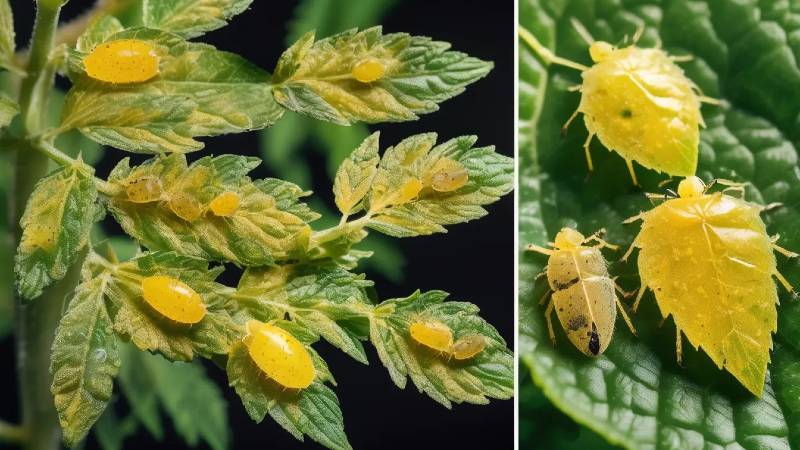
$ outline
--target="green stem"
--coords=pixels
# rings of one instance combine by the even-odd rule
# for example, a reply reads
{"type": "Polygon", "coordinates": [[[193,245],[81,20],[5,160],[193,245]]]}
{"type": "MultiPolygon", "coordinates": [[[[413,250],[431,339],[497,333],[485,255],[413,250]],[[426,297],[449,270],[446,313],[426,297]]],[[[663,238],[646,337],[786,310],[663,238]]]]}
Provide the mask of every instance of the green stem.
{"type": "Polygon", "coordinates": [[[311,249],[324,245],[356,230],[364,228],[371,218],[372,217],[368,214],[352,222],[347,222],[346,218],[337,225],[327,229],[316,232],[312,235],[309,247],[311,249]]]}
{"type": "Polygon", "coordinates": [[[119,194],[119,188],[93,175],[94,170],[91,166],[73,158],[61,151],[48,141],[42,140],[36,140],[32,143],[32,147],[55,162],[65,167],[76,166],[88,176],[93,176],[96,187],[99,191],[109,196],[114,196],[119,194]]]}
{"type": "Polygon", "coordinates": [[[24,428],[0,420],[0,442],[10,443],[14,443],[18,444],[24,442],[26,438],[26,434],[24,428]]]}
{"type": "MultiPolygon", "coordinates": [[[[50,350],[56,327],[60,319],[63,305],[63,293],[59,299],[57,289],[50,289],[46,295],[28,304],[22,304],[21,300],[16,301],[16,345],[22,418],[22,425],[26,432],[26,439],[23,444],[24,450],[53,450],[59,447],[59,425],[50,390],[51,378],[49,372],[50,350]]],[[[23,135],[28,137],[41,131],[48,96],[53,84],[54,72],[48,60],[53,47],[54,37],[61,7],[40,0],[37,4],[36,20],[33,32],[27,78],[22,83],[19,100],[21,112],[23,135]]],[[[45,174],[48,164],[48,158],[28,144],[18,146],[14,198],[14,224],[20,218],[37,181],[45,174]]],[[[18,228],[15,233],[18,242],[21,234],[18,228]]]]}

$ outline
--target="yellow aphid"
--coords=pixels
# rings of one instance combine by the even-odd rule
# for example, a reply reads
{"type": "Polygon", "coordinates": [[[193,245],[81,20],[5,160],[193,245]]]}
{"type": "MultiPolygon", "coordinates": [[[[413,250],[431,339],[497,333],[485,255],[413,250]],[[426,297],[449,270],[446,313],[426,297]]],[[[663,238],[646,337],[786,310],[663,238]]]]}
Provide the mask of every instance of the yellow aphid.
{"type": "Polygon", "coordinates": [[[434,350],[441,352],[448,352],[453,344],[453,337],[452,332],[448,326],[440,322],[428,321],[416,321],[411,324],[409,331],[413,339],[418,343],[434,350]]]}
{"type": "Polygon", "coordinates": [[[423,187],[423,186],[420,180],[416,178],[409,178],[400,188],[397,194],[393,203],[399,205],[407,203],[415,199],[419,194],[423,187]]]}
{"type": "Polygon", "coordinates": [[[144,300],[154,309],[163,316],[175,322],[183,324],[192,324],[200,322],[206,316],[206,308],[200,295],[189,286],[177,279],[171,277],[158,275],[144,278],[141,282],[141,286],[144,300]]]}
{"type": "Polygon", "coordinates": [[[87,74],[92,78],[100,81],[117,84],[138,83],[152,79],[159,74],[159,58],[153,46],[144,41],[132,39],[124,39],[98,45],[83,61],[87,74]]]}
{"type": "Polygon", "coordinates": [[[369,83],[380,79],[385,74],[385,67],[379,60],[372,58],[367,58],[357,63],[353,68],[351,72],[353,77],[358,81],[364,83],[369,83]]]}
{"type": "Polygon", "coordinates": [[[697,96],[698,88],[674,62],[679,59],[658,48],[640,48],[635,45],[617,48],[606,42],[593,42],[588,50],[594,64],[589,67],[555,56],[525,29],[520,29],[520,35],[545,61],[582,70],[581,99],[578,108],[565,125],[565,129],[578,113],[582,113],[589,135],[583,146],[590,172],[594,166],[588,149],[595,134],[606,148],[617,153],[625,159],[634,183],[638,185],[632,163],[633,160],[648,168],[671,175],[686,176],[695,174],[698,159],[699,127],[704,125],[700,109],[701,101],[716,102],[705,97],[697,96]]]}
{"type": "Polygon", "coordinates": [[[125,186],[125,189],[128,201],[136,203],[148,203],[158,201],[161,199],[162,191],[161,183],[159,178],[152,176],[147,176],[132,181],[125,186]]]}
{"type": "Polygon", "coordinates": [[[485,339],[482,335],[474,334],[472,335],[467,335],[460,338],[453,344],[449,350],[449,352],[456,360],[464,360],[472,358],[481,353],[485,347],[485,339]]]}
{"type": "Polygon", "coordinates": [[[614,249],[618,248],[604,241],[599,237],[603,230],[587,238],[576,230],[569,228],[564,228],[557,234],[551,250],[531,244],[527,249],[549,255],[547,266],[541,275],[546,274],[550,288],[542,299],[542,304],[552,292],[545,314],[548,330],[551,340],[555,345],[555,335],[550,317],[554,310],[570,341],[583,353],[588,356],[596,356],[604,352],[610,343],[615,327],[617,307],[634,335],[635,331],[618,298],[615,291],[623,292],[609,276],[606,262],[600,250],[605,247],[614,249]],[[585,246],[590,241],[596,241],[597,245],[585,246]]]}
{"type": "Polygon", "coordinates": [[[439,192],[449,192],[457,190],[467,184],[469,177],[465,167],[459,162],[449,158],[440,158],[431,168],[423,179],[424,184],[439,192]]]}
{"type": "Polygon", "coordinates": [[[228,217],[233,215],[238,210],[240,203],[240,196],[235,192],[228,191],[220,194],[213,199],[209,205],[209,208],[214,215],[222,217],[228,217]]]}
{"type": "MultiPolygon", "coordinates": [[[[638,259],[641,287],[634,306],[634,311],[647,288],[653,290],[663,318],[673,315],[677,331],[677,357],[682,360],[681,332],[695,348],[702,347],[716,365],[727,370],[755,395],[761,396],[772,343],[771,335],[777,328],[776,305],[778,298],[773,276],[792,292],[789,282],[777,271],[773,249],[791,257],[797,255],[774,245],[759,214],[764,208],[721,192],[709,193],[700,178],[692,176],[683,180],[678,189],[679,197],[667,200],[658,206],[626,221],[642,220],[642,228],[625,257],[636,247],[640,249],[638,259]]],[[[726,182],[734,190],[742,187],[726,182]]]]}
{"type": "Polygon", "coordinates": [[[246,323],[246,335],[242,341],[248,349],[249,355],[263,373],[268,377],[285,388],[296,389],[303,389],[311,385],[315,377],[315,370],[311,356],[302,343],[289,333],[281,328],[255,320],[251,320],[246,323]]]}
{"type": "Polygon", "coordinates": [[[178,192],[179,193],[172,194],[168,203],[169,207],[176,215],[185,220],[191,222],[198,219],[202,212],[200,205],[193,197],[186,193],[178,192]]]}

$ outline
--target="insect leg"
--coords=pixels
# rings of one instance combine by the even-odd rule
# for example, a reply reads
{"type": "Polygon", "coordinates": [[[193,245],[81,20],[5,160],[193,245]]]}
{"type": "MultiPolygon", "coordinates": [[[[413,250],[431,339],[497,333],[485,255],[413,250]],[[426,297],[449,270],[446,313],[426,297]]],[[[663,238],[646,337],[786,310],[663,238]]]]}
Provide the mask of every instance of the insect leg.
{"type": "Polygon", "coordinates": [[[546,304],[545,303],[548,298],[548,297],[552,292],[552,291],[549,287],[544,294],[540,299],[538,303],[540,305],[546,304]]]}
{"type": "Polygon", "coordinates": [[[634,169],[633,165],[631,160],[626,159],[626,163],[633,182],[634,186],[639,186],[639,185],[634,169]]]}
{"type": "Polygon", "coordinates": [[[621,261],[627,261],[628,257],[630,256],[638,241],[638,235],[631,244],[626,252],[621,259],[621,261]]]}
{"type": "Polygon", "coordinates": [[[647,289],[647,286],[643,285],[639,288],[637,295],[637,296],[632,307],[633,312],[635,313],[638,309],[639,304],[644,294],[647,289]]]}
{"type": "Polygon", "coordinates": [[[551,298],[545,312],[545,316],[548,329],[549,336],[553,346],[555,347],[556,343],[555,335],[552,324],[551,316],[553,312],[554,308],[554,304],[551,298]]]}
{"type": "Polygon", "coordinates": [[[636,330],[633,325],[622,304],[619,299],[620,298],[615,297],[616,303],[619,310],[625,322],[633,335],[636,336],[637,334],[636,330]]]}
{"type": "Polygon", "coordinates": [[[631,296],[635,293],[636,293],[636,290],[629,292],[623,290],[616,282],[618,276],[611,279],[614,283],[614,287],[617,292],[625,298],[629,298],[631,296]]]}
{"type": "Polygon", "coordinates": [[[590,144],[592,140],[594,135],[593,133],[589,133],[589,135],[586,140],[584,144],[585,155],[587,162],[589,172],[593,172],[593,164],[592,159],[590,153],[590,144]]]}
{"type": "Polygon", "coordinates": [[[538,273],[534,279],[534,281],[535,281],[544,276],[548,273],[547,272],[548,267],[546,265],[539,274],[538,273]]]}
{"type": "Polygon", "coordinates": [[[570,20],[572,26],[582,39],[589,45],[593,44],[596,41],[585,27],[580,21],[573,17],[570,20]]]}
{"type": "Polygon", "coordinates": [[[682,333],[680,329],[676,323],[676,352],[677,362],[679,366],[682,366],[682,333]]]}
{"type": "Polygon", "coordinates": [[[526,29],[521,26],[518,29],[519,35],[526,44],[542,59],[548,64],[557,64],[572,68],[581,71],[588,70],[588,67],[570,60],[556,56],[547,48],[539,42],[537,38],[526,29]]]}
{"type": "Polygon", "coordinates": [[[549,256],[553,254],[553,250],[548,249],[534,244],[529,244],[527,248],[525,249],[528,251],[532,251],[544,254],[549,256]]]}
{"type": "Polygon", "coordinates": [[[776,251],[789,258],[794,258],[800,256],[799,254],[788,250],[784,248],[779,246],[775,243],[779,239],[779,235],[777,235],[772,238],[772,248],[776,251]]]}
{"type": "Polygon", "coordinates": [[[579,112],[579,108],[580,107],[576,108],[572,114],[564,124],[561,129],[561,133],[562,137],[566,137],[567,130],[573,120],[575,119],[579,112]]]}
{"type": "Polygon", "coordinates": [[[685,55],[674,55],[670,56],[670,59],[674,62],[688,62],[693,60],[694,59],[693,55],[689,54],[685,55]]]}
{"type": "Polygon", "coordinates": [[[587,243],[591,241],[596,241],[600,247],[606,247],[615,251],[619,249],[618,245],[611,244],[602,239],[601,236],[607,231],[604,229],[600,229],[595,233],[585,239],[584,239],[583,243],[587,243]]]}
{"type": "Polygon", "coordinates": [[[774,274],[775,276],[784,287],[790,294],[793,298],[797,298],[797,294],[793,287],[788,281],[780,272],[776,271],[774,274]]]}

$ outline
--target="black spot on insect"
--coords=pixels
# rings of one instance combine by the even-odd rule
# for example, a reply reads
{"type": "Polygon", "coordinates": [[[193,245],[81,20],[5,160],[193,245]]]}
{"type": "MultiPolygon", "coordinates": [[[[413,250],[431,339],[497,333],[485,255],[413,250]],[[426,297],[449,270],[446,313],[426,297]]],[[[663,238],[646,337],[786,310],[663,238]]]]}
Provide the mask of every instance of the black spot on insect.
{"type": "Polygon", "coordinates": [[[631,110],[627,108],[625,109],[624,109],[620,112],[620,116],[623,118],[631,118],[632,116],[633,115],[631,110]]]}
{"type": "Polygon", "coordinates": [[[567,323],[567,327],[570,331],[574,331],[586,326],[587,324],[587,320],[585,316],[581,314],[573,317],[569,319],[567,323]]]}
{"type": "Polygon", "coordinates": [[[563,283],[556,281],[553,282],[556,291],[557,290],[558,291],[566,289],[575,284],[579,281],[579,277],[575,277],[575,278],[570,280],[565,283],[563,283]]]}
{"type": "Polygon", "coordinates": [[[594,323],[592,323],[592,330],[590,336],[588,347],[589,351],[594,355],[598,355],[600,349],[599,336],[597,332],[596,327],[594,323]]]}

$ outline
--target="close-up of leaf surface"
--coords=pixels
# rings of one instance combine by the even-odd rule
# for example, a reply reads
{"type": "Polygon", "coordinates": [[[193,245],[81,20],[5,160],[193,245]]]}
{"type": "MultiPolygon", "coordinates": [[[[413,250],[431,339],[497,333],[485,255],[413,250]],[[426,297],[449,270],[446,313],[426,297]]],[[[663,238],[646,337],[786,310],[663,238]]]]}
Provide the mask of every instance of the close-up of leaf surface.
{"type": "MultiPolygon", "coordinates": [[[[728,373],[717,368],[704,352],[684,342],[682,366],[677,364],[675,354],[675,325],[671,318],[662,321],[653,294],[646,294],[632,319],[639,336],[633,336],[619,320],[609,349],[595,360],[572,349],[556,321],[556,347],[547,338],[543,307],[537,306],[546,282],[533,280],[546,264],[546,257],[523,251],[527,244],[546,245],[563,226],[574,227],[587,235],[605,227],[608,241],[626,248],[640,229],[638,224],[622,224],[623,220],[654,207],[643,192],[664,193],[666,188],[658,184],[667,177],[637,166],[642,188],[632,185],[623,160],[596,141],[591,147],[596,171],[587,174],[582,146],[587,134],[579,119],[562,138],[561,128],[577,105],[581,95],[569,88],[581,82],[580,71],[545,63],[520,39],[519,72],[520,231],[519,308],[521,362],[530,370],[531,378],[521,379],[522,385],[533,382],[557,408],[614,444],[628,449],[789,448],[800,446],[796,386],[800,341],[798,307],[784,291],[779,289],[778,326],[762,397],[755,397],[728,373]]],[[[800,48],[795,36],[797,13],[788,3],[772,1],[721,1],[611,2],[527,0],[520,1],[520,25],[557,55],[584,64],[591,64],[587,44],[572,22],[580,22],[594,39],[621,45],[643,26],[640,47],[660,46],[670,54],[693,56],[679,65],[706,96],[720,100],[720,104],[701,107],[706,127],[701,129],[697,175],[707,182],[719,178],[745,183],[745,199],[758,204],[781,204],[761,214],[770,235],[780,234],[778,245],[791,250],[800,250],[800,195],[796,124],[800,73],[796,59],[800,48]]],[[[639,287],[635,252],[627,263],[619,262],[622,253],[608,252],[610,269],[626,291],[639,287]]],[[[800,263],[777,254],[778,269],[795,286],[800,285],[800,263]]],[[[702,318],[713,324],[714,317],[702,318]]]]}

